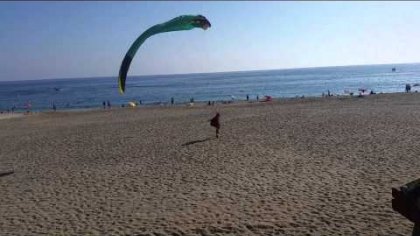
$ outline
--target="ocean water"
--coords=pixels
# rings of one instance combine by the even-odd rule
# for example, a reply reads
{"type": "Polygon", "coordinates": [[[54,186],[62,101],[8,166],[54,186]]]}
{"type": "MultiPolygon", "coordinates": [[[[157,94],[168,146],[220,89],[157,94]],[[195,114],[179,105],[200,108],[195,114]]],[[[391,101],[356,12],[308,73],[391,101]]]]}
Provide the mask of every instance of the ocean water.
{"type": "MultiPolygon", "coordinates": [[[[265,95],[269,95],[275,98],[287,98],[299,96],[320,96],[328,90],[334,94],[345,95],[347,91],[358,93],[358,88],[364,88],[378,93],[403,92],[407,83],[420,83],[420,64],[413,64],[377,65],[330,67],[257,71],[230,72],[174,75],[134,76],[127,78],[126,91],[125,95],[119,95],[117,77],[64,79],[0,82],[0,111],[4,111],[15,106],[17,111],[23,111],[29,101],[34,111],[50,110],[54,102],[58,109],[93,108],[102,106],[102,101],[109,100],[113,106],[120,106],[129,102],[141,100],[143,104],[169,103],[172,96],[177,104],[188,102],[192,97],[196,101],[211,101],[231,100],[233,95],[235,99],[244,100],[249,93],[250,99],[255,99],[257,95],[261,98],[265,95]],[[394,66],[396,71],[392,72],[394,66]]],[[[414,90],[420,87],[413,87],[414,90]]]]}

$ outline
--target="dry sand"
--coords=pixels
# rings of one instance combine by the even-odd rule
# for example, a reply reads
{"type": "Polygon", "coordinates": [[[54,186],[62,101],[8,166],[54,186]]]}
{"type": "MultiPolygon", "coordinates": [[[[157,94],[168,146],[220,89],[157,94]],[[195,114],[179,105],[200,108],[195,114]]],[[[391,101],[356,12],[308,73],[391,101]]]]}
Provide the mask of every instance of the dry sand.
{"type": "Polygon", "coordinates": [[[24,115],[23,113],[1,113],[0,116],[0,120],[5,119],[15,118],[20,117],[24,115]]]}
{"type": "Polygon", "coordinates": [[[410,235],[413,224],[391,209],[391,189],[420,177],[420,94],[385,94],[362,98],[337,98],[297,99],[261,104],[231,104],[213,106],[132,108],[75,112],[42,113],[17,119],[0,120],[0,171],[13,169],[16,173],[0,178],[0,235],[121,235],[390,235],[410,235]],[[208,122],[216,110],[220,111],[222,120],[221,138],[214,139],[214,131],[208,122]]]}

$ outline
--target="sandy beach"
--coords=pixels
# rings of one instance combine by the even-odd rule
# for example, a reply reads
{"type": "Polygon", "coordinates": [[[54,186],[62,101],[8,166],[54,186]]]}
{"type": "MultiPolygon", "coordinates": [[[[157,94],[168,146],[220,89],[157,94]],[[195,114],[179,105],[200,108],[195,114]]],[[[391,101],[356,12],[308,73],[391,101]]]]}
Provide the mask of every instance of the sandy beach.
{"type": "Polygon", "coordinates": [[[21,117],[25,114],[23,113],[1,113],[0,116],[0,120],[4,119],[8,119],[13,118],[21,117]]]}
{"type": "Polygon", "coordinates": [[[206,106],[146,107],[76,112],[49,112],[12,119],[0,119],[0,171],[15,170],[13,174],[0,177],[0,235],[263,235],[410,235],[413,224],[391,209],[391,188],[402,185],[420,177],[420,93],[405,94],[380,94],[363,98],[311,98],[282,100],[269,103],[247,103],[206,106]],[[215,139],[215,132],[208,122],[217,109],[221,114],[221,138],[215,139]]]}

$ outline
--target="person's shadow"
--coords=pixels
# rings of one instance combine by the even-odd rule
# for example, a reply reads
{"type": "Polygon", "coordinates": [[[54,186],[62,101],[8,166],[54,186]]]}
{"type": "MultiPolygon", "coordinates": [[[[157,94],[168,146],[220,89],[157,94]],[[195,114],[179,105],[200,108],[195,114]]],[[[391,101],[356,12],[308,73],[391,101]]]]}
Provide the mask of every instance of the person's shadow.
{"type": "Polygon", "coordinates": [[[1,177],[13,174],[15,172],[12,170],[10,171],[6,171],[0,172],[0,177],[1,177]]]}
{"type": "Polygon", "coordinates": [[[208,137],[210,138],[201,139],[188,142],[185,143],[180,146],[186,146],[198,143],[205,142],[216,138],[212,137],[214,138],[208,137]]]}

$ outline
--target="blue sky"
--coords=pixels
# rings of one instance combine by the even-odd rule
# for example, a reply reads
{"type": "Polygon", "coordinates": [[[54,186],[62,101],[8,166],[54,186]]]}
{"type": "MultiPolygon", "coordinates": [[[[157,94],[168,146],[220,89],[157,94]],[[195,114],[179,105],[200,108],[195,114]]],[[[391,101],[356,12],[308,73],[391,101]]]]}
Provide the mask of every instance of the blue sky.
{"type": "Polygon", "coordinates": [[[212,27],[206,31],[199,29],[161,34],[149,38],[139,50],[130,67],[129,75],[140,75],[209,72],[272,69],[348,65],[420,62],[420,2],[252,2],[248,1],[240,2],[163,2],[0,2],[0,81],[19,80],[107,76],[117,76],[122,59],[132,42],[145,30],[152,25],[166,21],[182,14],[202,14],[210,20],[212,27]]]}

